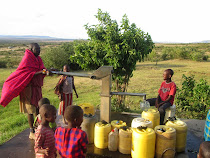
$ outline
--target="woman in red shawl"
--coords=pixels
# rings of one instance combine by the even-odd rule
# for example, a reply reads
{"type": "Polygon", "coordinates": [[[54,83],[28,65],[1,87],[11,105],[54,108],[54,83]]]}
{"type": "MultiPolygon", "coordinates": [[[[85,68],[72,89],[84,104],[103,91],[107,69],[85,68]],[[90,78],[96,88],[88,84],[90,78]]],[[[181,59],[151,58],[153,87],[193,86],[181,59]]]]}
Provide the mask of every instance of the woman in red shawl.
{"type": "Polygon", "coordinates": [[[32,43],[29,45],[29,49],[26,49],[25,54],[16,71],[11,74],[7,79],[4,84],[2,89],[2,93],[1,97],[0,104],[5,107],[11,100],[19,95],[20,95],[20,111],[23,113],[27,113],[28,115],[28,120],[30,128],[30,133],[29,138],[32,139],[34,138],[34,131],[33,127],[34,117],[33,115],[37,115],[38,109],[38,102],[42,97],[42,92],[41,88],[43,85],[43,80],[45,76],[46,73],[50,74],[48,73],[50,72],[46,71],[43,63],[42,60],[39,55],[40,53],[40,46],[36,43],[32,43]]]}

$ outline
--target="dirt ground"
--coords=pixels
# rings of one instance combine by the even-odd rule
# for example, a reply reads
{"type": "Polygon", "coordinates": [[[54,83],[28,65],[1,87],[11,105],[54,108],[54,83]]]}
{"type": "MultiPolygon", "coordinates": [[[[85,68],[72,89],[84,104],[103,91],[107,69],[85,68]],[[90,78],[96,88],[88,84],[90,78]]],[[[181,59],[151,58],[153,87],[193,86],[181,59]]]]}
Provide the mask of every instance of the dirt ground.
{"type": "Polygon", "coordinates": [[[182,121],[183,121],[187,124],[188,128],[189,132],[190,131],[196,136],[202,139],[204,139],[204,132],[205,120],[189,119],[182,119],[182,121]]]}

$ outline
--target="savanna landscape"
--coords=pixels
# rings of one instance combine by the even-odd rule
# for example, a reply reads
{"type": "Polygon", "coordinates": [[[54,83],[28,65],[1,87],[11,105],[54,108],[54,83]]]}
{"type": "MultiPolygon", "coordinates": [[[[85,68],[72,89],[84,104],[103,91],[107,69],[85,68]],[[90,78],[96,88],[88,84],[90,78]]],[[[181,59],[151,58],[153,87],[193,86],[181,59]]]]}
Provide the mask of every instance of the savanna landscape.
{"type": "MultiPolygon", "coordinates": [[[[209,95],[210,72],[210,63],[208,57],[210,53],[210,44],[197,43],[189,44],[173,44],[155,43],[155,46],[152,52],[144,58],[141,62],[137,62],[135,70],[133,71],[133,75],[130,79],[126,91],[132,93],[146,93],[146,98],[156,97],[160,84],[163,80],[162,74],[164,70],[170,68],[174,70],[174,75],[172,79],[176,84],[180,91],[176,95],[181,97],[175,99],[175,103],[177,106],[176,117],[184,118],[205,119],[205,117],[209,107],[209,95]],[[197,93],[201,94],[199,103],[195,99],[196,105],[192,103],[192,99],[188,102],[190,105],[182,104],[181,98],[183,94],[180,93],[184,91],[181,87],[189,88],[185,85],[189,85],[193,82],[196,88],[200,86],[199,92],[195,91],[193,93],[198,96],[197,93]],[[186,57],[194,52],[192,51],[201,52],[202,56],[199,56],[198,60],[186,57]],[[187,54],[182,53],[185,58],[175,57],[176,51],[183,49],[187,54]],[[197,105],[201,112],[195,110],[197,105]]],[[[28,127],[27,117],[19,112],[19,97],[15,97],[5,108],[0,105],[0,144],[2,144],[10,139],[28,127]]],[[[11,73],[14,72],[24,54],[25,49],[27,48],[27,44],[19,43],[0,43],[0,92],[4,82],[11,73]]],[[[100,108],[100,92],[101,80],[95,80],[79,77],[75,77],[75,84],[79,98],[76,99],[74,94],[73,104],[88,103],[93,104],[96,108],[100,108]]],[[[58,108],[59,101],[58,97],[54,94],[54,88],[59,78],[56,74],[52,76],[46,76],[44,80],[43,93],[43,97],[47,97],[56,108],[58,108]]],[[[139,104],[143,99],[139,97],[130,97],[126,97],[124,108],[116,108],[114,96],[112,99],[112,111],[127,111],[137,113],[142,113],[139,104]]],[[[50,52],[53,48],[58,49],[64,46],[70,45],[74,42],[39,42],[41,49],[41,57],[50,52]]],[[[85,71],[80,68],[72,71],[86,73],[92,73],[95,69],[85,71]]],[[[117,90],[112,87],[112,92],[117,90]]],[[[195,95],[190,98],[195,98],[195,95]]],[[[47,66],[49,64],[44,62],[47,66]]]]}

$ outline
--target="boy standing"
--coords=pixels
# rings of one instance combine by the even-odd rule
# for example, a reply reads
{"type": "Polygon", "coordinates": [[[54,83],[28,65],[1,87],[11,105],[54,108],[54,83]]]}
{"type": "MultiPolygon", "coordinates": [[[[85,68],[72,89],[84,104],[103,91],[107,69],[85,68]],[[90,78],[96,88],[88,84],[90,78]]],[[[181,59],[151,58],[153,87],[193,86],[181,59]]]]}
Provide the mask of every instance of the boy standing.
{"type": "Polygon", "coordinates": [[[147,101],[149,102],[151,106],[153,106],[155,105],[158,109],[160,113],[160,124],[163,125],[165,114],[165,110],[171,106],[172,106],[174,101],[176,90],[176,85],[173,81],[172,83],[171,77],[172,77],[174,73],[172,69],[166,69],[163,74],[163,78],[164,80],[161,84],[160,88],[158,92],[159,93],[157,97],[157,98],[148,99],[147,101]]]}
{"type": "MultiPolygon", "coordinates": [[[[38,129],[36,128],[41,124],[42,120],[42,118],[40,114],[39,114],[35,117],[34,124],[33,125],[34,129],[38,129]]],[[[38,103],[39,109],[40,109],[42,105],[46,104],[50,104],[50,102],[48,98],[44,98],[40,99],[38,103]]],[[[49,122],[49,124],[50,128],[52,128],[54,132],[57,126],[55,122],[51,123],[53,122],[49,122]]]]}
{"type": "Polygon", "coordinates": [[[85,154],[87,150],[86,145],[87,144],[88,144],[87,134],[82,130],[81,129],[81,124],[83,121],[83,111],[80,106],[68,106],[65,111],[64,113],[64,117],[67,122],[68,122],[68,126],[66,127],[58,127],[55,132],[55,144],[56,148],[61,156],[61,157],[76,158],[85,158],[85,154]]]}
{"type": "Polygon", "coordinates": [[[34,148],[36,156],[36,158],[55,158],[56,156],[55,141],[54,136],[54,132],[49,126],[49,122],[55,122],[56,116],[56,109],[54,106],[47,104],[43,104],[45,105],[42,105],[39,111],[42,118],[42,120],[41,125],[39,125],[35,133],[35,144],[34,148]]]}

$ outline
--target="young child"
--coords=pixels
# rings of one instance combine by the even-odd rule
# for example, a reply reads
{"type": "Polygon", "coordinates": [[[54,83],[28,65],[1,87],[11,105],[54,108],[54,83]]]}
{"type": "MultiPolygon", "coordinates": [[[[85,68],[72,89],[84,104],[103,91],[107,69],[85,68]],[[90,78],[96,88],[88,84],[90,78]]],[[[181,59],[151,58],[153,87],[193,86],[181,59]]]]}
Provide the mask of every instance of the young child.
{"type": "Polygon", "coordinates": [[[160,88],[158,92],[159,93],[157,97],[157,98],[148,99],[147,101],[149,102],[151,106],[153,106],[155,105],[158,109],[160,113],[160,123],[162,126],[164,122],[165,112],[166,109],[173,105],[175,95],[176,91],[176,85],[173,81],[172,83],[171,77],[172,77],[174,73],[172,69],[166,69],[163,74],[163,78],[164,80],[161,84],[160,88]]]}
{"type": "Polygon", "coordinates": [[[49,126],[49,122],[55,122],[56,116],[56,108],[53,106],[49,104],[45,104],[43,105],[42,105],[39,111],[40,115],[41,115],[42,119],[41,125],[39,125],[35,133],[35,143],[34,148],[36,156],[36,158],[55,158],[56,156],[56,150],[55,145],[54,132],[49,126]]]}
{"type": "MultiPolygon", "coordinates": [[[[58,115],[64,115],[64,110],[65,112],[66,107],[72,105],[73,99],[72,94],[74,89],[77,99],[78,97],[78,93],[77,95],[76,89],[74,84],[74,80],[73,76],[68,76],[62,75],[55,88],[55,93],[59,96],[60,102],[58,111],[58,115]]],[[[63,72],[68,72],[70,71],[70,67],[68,65],[64,65],[63,68],[63,72]]]]}
{"type": "Polygon", "coordinates": [[[68,106],[65,111],[64,113],[64,117],[67,122],[68,122],[68,126],[66,127],[58,127],[55,132],[55,146],[62,158],[63,157],[67,157],[76,158],[76,157],[80,158],[84,158],[85,156],[86,150],[87,152],[86,144],[88,144],[87,134],[82,130],[80,126],[83,121],[83,111],[81,107],[79,106],[68,106]]]}
{"type": "MultiPolygon", "coordinates": [[[[33,125],[34,129],[38,129],[36,128],[41,124],[42,120],[41,116],[42,115],[38,114],[35,119],[33,125]]],[[[50,102],[48,98],[44,98],[40,99],[38,103],[39,109],[40,109],[42,105],[46,104],[50,104],[50,102]]],[[[51,123],[50,121],[49,124],[50,128],[54,129],[52,130],[55,131],[56,127],[57,127],[56,122],[51,123]]]]}
{"type": "Polygon", "coordinates": [[[205,141],[200,144],[199,153],[197,154],[197,158],[210,158],[210,141],[205,141]]]}

